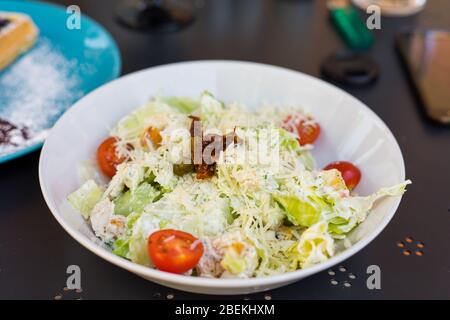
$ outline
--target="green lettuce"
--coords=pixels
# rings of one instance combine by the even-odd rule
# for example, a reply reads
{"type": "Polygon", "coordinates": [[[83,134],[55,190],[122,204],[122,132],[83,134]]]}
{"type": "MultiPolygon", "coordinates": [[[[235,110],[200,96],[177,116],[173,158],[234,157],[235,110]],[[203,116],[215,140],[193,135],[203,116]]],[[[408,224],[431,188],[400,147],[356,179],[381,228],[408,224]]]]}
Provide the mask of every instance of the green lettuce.
{"type": "Polygon", "coordinates": [[[178,110],[183,113],[190,114],[192,114],[195,110],[199,108],[199,102],[196,100],[186,97],[169,97],[164,100],[164,101],[172,107],[178,110]]]}
{"type": "Polygon", "coordinates": [[[113,245],[113,253],[119,256],[129,259],[131,259],[130,254],[130,239],[132,234],[133,228],[136,222],[140,217],[142,213],[138,213],[134,212],[127,216],[127,221],[126,230],[125,234],[115,241],[113,245]]]}
{"type": "Polygon", "coordinates": [[[221,116],[223,109],[224,111],[224,107],[223,103],[214,98],[214,96],[210,93],[206,91],[201,95],[200,100],[200,104],[201,116],[202,120],[205,120],[214,119],[221,116]]]}
{"type": "Polygon", "coordinates": [[[101,198],[103,193],[103,189],[98,186],[93,180],[88,180],[77,190],[68,196],[68,201],[76,211],[80,212],[85,219],[88,219],[92,210],[97,203],[101,198]]]}
{"type": "Polygon", "coordinates": [[[233,251],[235,250],[228,250],[225,254],[221,262],[222,267],[229,272],[236,275],[241,273],[245,271],[247,267],[247,263],[244,257],[240,256],[233,251]]]}
{"type": "Polygon", "coordinates": [[[136,263],[141,264],[147,266],[152,266],[152,263],[148,255],[147,247],[147,243],[148,237],[152,232],[159,229],[159,223],[161,222],[152,215],[147,213],[143,213],[137,220],[134,225],[129,241],[128,245],[129,251],[128,256],[130,260],[136,263]]]}
{"type": "Polygon", "coordinates": [[[129,237],[124,237],[116,240],[113,245],[113,253],[124,258],[129,258],[129,237]]]}
{"type": "Polygon", "coordinates": [[[352,214],[350,217],[346,218],[339,216],[335,216],[329,220],[328,230],[333,236],[338,237],[346,234],[355,228],[360,223],[366,219],[367,215],[373,207],[376,201],[386,196],[400,196],[404,194],[406,190],[406,186],[412,182],[408,180],[400,184],[385,188],[382,188],[374,194],[364,197],[349,197],[342,199],[341,204],[340,202],[341,207],[348,208],[352,214]]]}
{"type": "Polygon", "coordinates": [[[295,151],[300,149],[300,145],[297,138],[296,139],[295,135],[290,132],[289,132],[282,128],[279,128],[280,146],[285,149],[287,150],[291,150],[295,151]]]}
{"type": "Polygon", "coordinates": [[[257,250],[252,251],[250,248],[254,248],[249,244],[239,242],[235,242],[229,246],[226,250],[224,255],[220,263],[223,268],[228,272],[234,275],[247,274],[252,274],[258,265],[259,260],[257,250]],[[247,253],[246,250],[250,250],[247,253]]]}
{"type": "Polygon", "coordinates": [[[119,138],[131,139],[139,137],[148,127],[148,120],[156,114],[161,113],[167,112],[170,110],[170,106],[160,99],[156,98],[144,106],[136,110],[122,119],[115,128],[114,127],[110,135],[121,137],[119,138]]]}
{"type": "Polygon", "coordinates": [[[301,268],[303,268],[326,261],[329,258],[334,255],[334,241],[331,237],[327,232],[327,224],[324,220],[316,224],[315,224],[303,232],[297,246],[298,256],[298,261],[300,264],[301,268]]]}
{"type": "Polygon", "coordinates": [[[375,193],[371,195],[364,197],[349,197],[342,200],[342,203],[348,206],[354,211],[358,213],[366,213],[371,210],[375,202],[381,198],[388,196],[399,196],[404,194],[406,190],[406,186],[412,182],[408,180],[404,182],[390,187],[382,188],[375,193]]]}
{"type": "Polygon", "coordinates": [[[285,210],[288,220],[293,224],[297,226],[309,227],[318,222],[320,218],[320,211],[308,202],[302,200],[295,196],[273,195],[274,200],[285,210]]]}
{"type": "Polygon", "coordinates": [[[146,182],[142,182],[134,191],[129,190],[124,193],[120,196],[114,200],[115,207],[114,208],[115,214],[127,216],[133,212],[142,213],[147,205],[153,202],[154,199],[159,195],[159,191],[156,190],[153,186],[146,182]]]}

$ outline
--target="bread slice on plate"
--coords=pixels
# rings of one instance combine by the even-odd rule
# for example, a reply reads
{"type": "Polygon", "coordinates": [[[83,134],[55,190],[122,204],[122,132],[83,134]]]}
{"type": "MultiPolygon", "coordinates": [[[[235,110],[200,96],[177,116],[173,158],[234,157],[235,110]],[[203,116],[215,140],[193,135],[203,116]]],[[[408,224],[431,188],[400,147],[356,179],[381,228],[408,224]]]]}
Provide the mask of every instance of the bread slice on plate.
{"type": "Polygon", "coordinates": [[[39,33],[38,29],[30,17],[24,14],[8,12],[0,12],[0,71],[5,68],[14,61],[17,57],[31,48],[35,42],[39,33]]]}

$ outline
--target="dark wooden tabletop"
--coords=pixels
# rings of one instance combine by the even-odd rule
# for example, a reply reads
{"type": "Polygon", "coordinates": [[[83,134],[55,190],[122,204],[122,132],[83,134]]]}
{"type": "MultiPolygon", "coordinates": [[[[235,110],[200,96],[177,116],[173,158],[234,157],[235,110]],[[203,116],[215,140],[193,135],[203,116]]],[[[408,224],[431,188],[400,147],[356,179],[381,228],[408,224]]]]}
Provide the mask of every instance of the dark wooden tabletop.
{"type": "MultiPolygon", "coordinates": [[[[292,299],[345,298],[366,299],[450,298],[450,184],[450,129],[435,125],[426,120],[421,114],[394,47],[394,35],[402,29],[415,26],[450,28],[450,0],[429,0],[426,9],[420,15],[404,18],[382,18],[381,30],[376,32],[376,42],[370,54],[380,64],[380,78],[374,85],[362,88],[342,88],[364,102],[384,120],[397,138],[405,159],[407,175],[414,183],[409,189],[392,221],[376,240],[343,264],[341,270],[337,267],[333,269],[334,275],[324,272],[283,288],[260,294],[234,297],[240,299],[292,299]],[[369,265],[378,265],[381,269],[381,290],[369,290],[366,285],[367,275],[366,270],[369,265]],[[397,245],[397,241],[403,241],[413,254],[405,256],[397,245]],[[414,252],[417,241],[424,242],[423,255],[418,257],[414,252]],[[411,244],[405,240],[411,236],[411,244]],[[346,280],[351,285],[344,286],[346,280]]],[[[139,33],[121,27],[114,19],[114,10],[118,1],[106,0],[54,0],[62,5],[78,4],[83,12],[95,19],[110,31],[120,47],[123,63],[123,74],[158,65],[187,60],[212,59],[229,59],[254,61],[286,67],[319,77],[320,65],[324,58],[344,45],[328,21],[325,0],[213,0],[196,1],[196,20],[192,25],[179,32],[162,34],[139,33]]],[[[170,299],[216,298],[176,291],[144,280],[103,260],[82,247],[63,230],[50,213],[41,194],[38,178],[39,150],[24,157],[0,165],[0,298],[41,299],[170,299]],[[82,271],[82,292],[64,291],[67,277],[66,268],[70,265],[79,265],[82,271]]]]}

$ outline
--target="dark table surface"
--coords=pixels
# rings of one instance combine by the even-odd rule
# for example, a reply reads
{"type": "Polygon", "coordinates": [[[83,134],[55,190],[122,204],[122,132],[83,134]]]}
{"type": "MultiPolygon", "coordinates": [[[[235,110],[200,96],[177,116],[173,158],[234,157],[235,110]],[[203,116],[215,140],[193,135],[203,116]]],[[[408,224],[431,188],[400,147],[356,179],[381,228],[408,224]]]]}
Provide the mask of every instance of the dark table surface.
{"type": "MultiPolygon", "coordinates": [[[[382,18],[381,30],[376,32],[376,43],[370,54],[380,63],[381,73],[378,83],[364,88],[343,88],[371,107],[387,124],[399,142],[406,163],[407,175],[414,183],[409,189],[392,221],[376,240],[343,264],[344,269],[334,268],[335,276],[323,272],[291,285],[265,293],[233,297],[240,299],[315,299],[319,298],[394,299],[450,299],[450,235],[450,130],[430,123],[421,115],[394,48],[394,36],[400,29],[415,26],[450,28],[450,0],[429,0],[426,9],[420,15],[406,18],[382,18]],[[381,267],[381,290],[369,290],[366,285],[368,266],[376,264],[381,267]],[[415,255],[416,240],[425,243],[422,256],[415,255]],[[413,253],[406,257],[397,244],[401,240],[413,253]],[[411,243],[406,242],[407,236],[413,239],[411,243]],[[349,279],[350,272],[357,278],[349,279]],[[352,286],[343,286],[347,280],[352,286]],[[332,285],[332,278],[339,283],[332,285]]],[[[327,55],[344,46],[328,21],[325,1],[319,0],[245,0],[215,0],[197,1],[197,18],[194,24],[179,32],[167,34],[136,33],[120,26],[114,21],[114,10],[117,0],[61,0],[56,2],[65,5],[78,4],[81,10],[105,26],[117,41],[122,54],[124,74],[152,66],[187,60],[212,59],[246,60],[283,66],[319,77],[320,63],[327,55]]],[[[218,298],[176,291],[144,280],[103,260],[82,247],[61,228],[48,210],[41,193],[37,174],[39,155],[38,151],[22,158],[0,165],[0,298],[41,299],[173,299],[218,298]],[[63,291],[67,280],[66,267],[74,264],[80,266],[82,273],[82,292],[63,291]]]]}

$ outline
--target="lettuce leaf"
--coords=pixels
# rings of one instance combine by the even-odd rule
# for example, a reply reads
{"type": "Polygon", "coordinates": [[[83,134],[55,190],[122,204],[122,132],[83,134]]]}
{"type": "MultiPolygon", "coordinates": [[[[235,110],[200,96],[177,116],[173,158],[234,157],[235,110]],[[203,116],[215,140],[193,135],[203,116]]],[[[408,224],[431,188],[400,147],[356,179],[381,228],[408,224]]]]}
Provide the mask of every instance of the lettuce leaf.
{"type": "Polygon", "coordinates": [[[319,221],[320,217],[320,211],[313,206],[309,203],[298,198],[294,196],[273,195],[274,200],[284,209],[287,215],[288,220],[292,223],[297,226],[308,227],[313,225],[319,221]]]}
{"type": "Polygon", "coordinates": [[[80,212],[85,219],[88,219],[92,210],[96,204],[101,198],[103,193],[103,189],[98,186],[93,180],[88,180],[77,190],[68,196],[68,201],[76,211],[80,212]]]}
{"type": "Polygon", "coordinates": [[[169,97],[164,99],[164,101],[172,107],[178,110],[183,113],[190,114],[192,114],[195,110],[199,108],[199,104],[200,105],[198,101],[187,97],[169,97]]]}
{"type": "Polygon", "coordinates": [[[129,241],[128,245],[129,249],[128,258],[133,262],[147,266],[152,266],[153,264],[150,259],[148,255],[147,246],[147,240],[150,234],[155,231],[160,229],[159,228],[160,221],[152,215],[147,213],[143,213],[137,220],[132,228],[132,232],[129,241]]]}
{"type": "Polygon", "coordinates": [[[382,188],[375,193],[371,195],[364,197],[350,197],[342,199],[342,203],[349,207],[354,211],[359,214],[365,217],[365,214],[372,209],[373,206],[376,201],[386,196],[399,196],[404,194],[406,190],[406,186],[412,182],[408,180],[404,182],[390,187],[382,188]]]}
{"type": "Polygon", "coordinates": [[[116,240],[113,245],[113,253],[124,258],[129,258],[129,237],[124,237],[116,240]]]}
{"type": "Polygon", "coordinates": [[[123,257],[127,259],[131,259],[130,254],[130,247],[129,247],[131,235],[132,235],[133,228],[136,222],[140,217],[142,213],[138,213],[134,212],[127,216],[127,221],[126,230],[125,234],[114,242],[113,247],[113,253],[119,256],[123,257]]]}
{"type": "Polygon", "coordinates": [[[300,239],[297,247],[298,253],[298,260],[300,264],[301,268],[303,268],[326,261],[329,258],[334,255],[334,241],[327,231],[327,224],[325,221],[321,221],[304,231],[300,239]]]}
{"type": "Polygon", "coordinates": [[[300,149],[300,145],[295,135],[290,132],[289,132],[282,128],[279,128],[279,130],[280,146],[288,150],[298,150],[300,149]]]}
{"type": "Polygon", "coordinates": [[[156,190],[153,186],[146,182],[142,182],[134,191],[130,190],[127,191],[120,196],[114,200],[115,208],[115,214],[127,216],[133,212],[142,213],[147,205],[153,202],[154,199],[159,195],[159,191],[156,190]]]}
{"type": "Polygon", "coordinates": [[[221,102],[214,98],[214,96],[210,93],[206,91],[201,95],[200,100],[201,120],[209,120],[217,118],[215,117],[220,117],[224,108],[224,106],[221,102]]]}
{"type": "Polygon", "coordinates": [[[412,182],[408,180],[400,184],[385,188],[382,188],[374,194],[364,197],[351,197],[343,198],[340,203],[340,207],[346,208],[350,211],[351,215],[345,218],[338,215],[329,220],[328,219],[329,224],[328,229],[333,236],[338,237],[346,234],[355,228],[359,224],[365,220],[368,214],[377,200],[387,196],[400,196],[404,194],[406,190],[406,186],[412,182]]]}
{"type": "Polygon", "coordinates": [[[120,120],[116,127],[112,129],[111,135],[119,137],[123,139],[131,139],[139,137],[148,127],[148,120],[156,114],[170,111],[170,106],[160,99],[155,98],[144,106],[134,111],[130,114],[120,120]]]}
{"type": "Polygon", "coordinates": [[[225,254],[221,262],[222,267],[229,272],[236,275],[242,273],[246,270],[247,264],[245,258],[236,254],[234,250],[228,250],[225,254]]]}
{"type": "Polygon", "coordinates": [[[251,244],[244,242],[238,242],[240,241],[231,243],[226,250],[224,255],[220,263],[225,270],[223,277],[232,276],[246,277],[253,274],[258,265],[259,260],[257,250],[251,244]]]}

